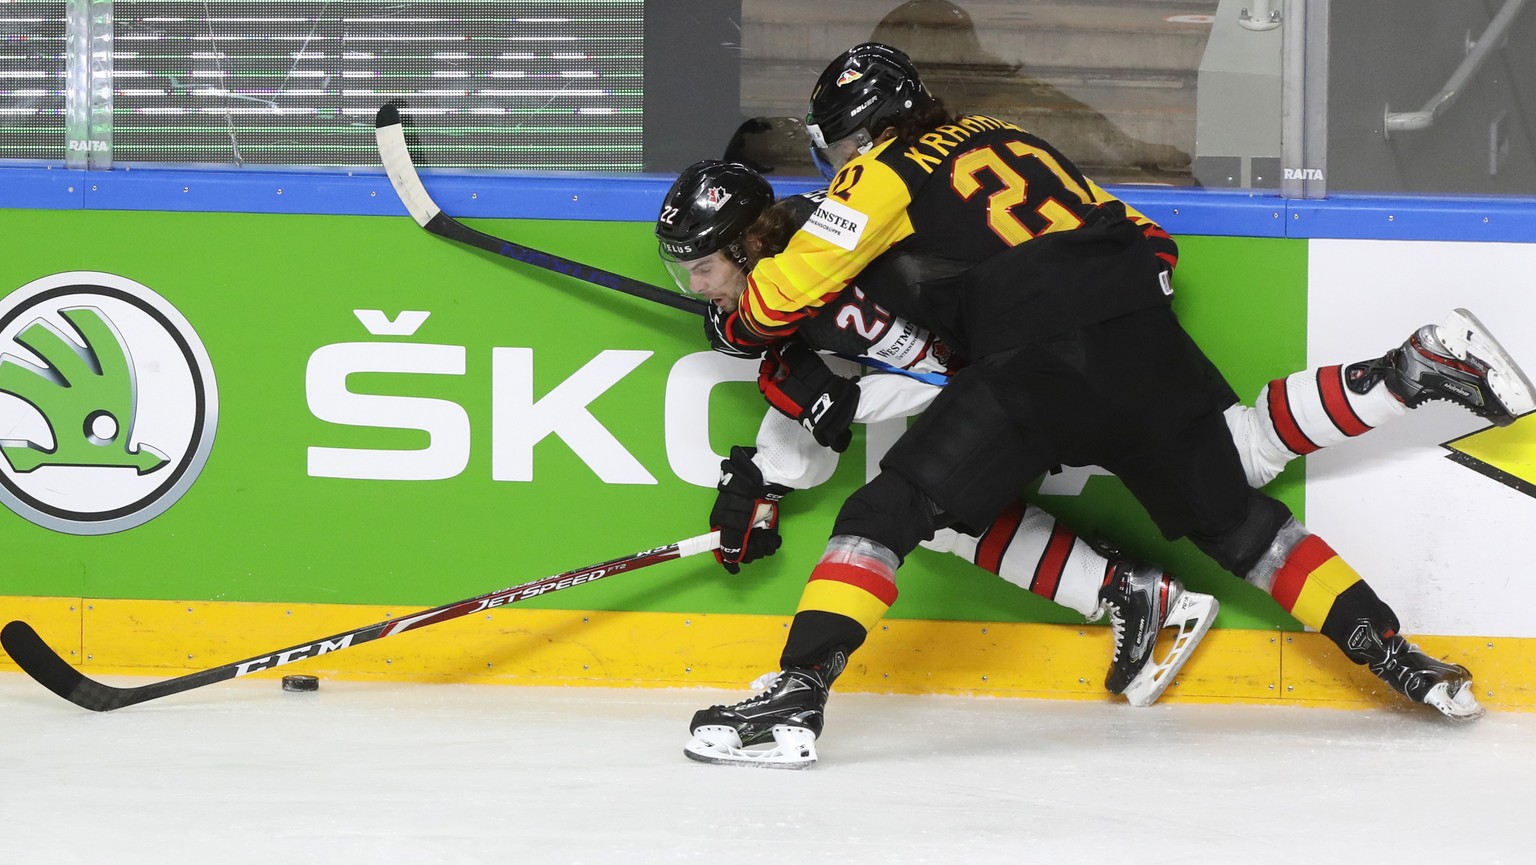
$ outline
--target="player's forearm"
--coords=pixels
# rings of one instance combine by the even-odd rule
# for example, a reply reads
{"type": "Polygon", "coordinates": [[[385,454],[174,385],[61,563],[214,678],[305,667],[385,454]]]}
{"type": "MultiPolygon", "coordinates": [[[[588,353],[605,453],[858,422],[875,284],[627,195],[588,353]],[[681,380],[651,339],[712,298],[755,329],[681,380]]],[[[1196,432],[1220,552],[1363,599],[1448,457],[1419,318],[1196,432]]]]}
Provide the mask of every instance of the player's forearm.
{"type": "Polygon", "coordinates": [[[826,482],[834,473],[838,463],[838,454],[816,442],[809,433],[792,420],[776,410],[769,410],[765,415],[756,438],[757,452],[753,459],[766,482],[785,486],[795,489],[808,489],[826,482]]]}

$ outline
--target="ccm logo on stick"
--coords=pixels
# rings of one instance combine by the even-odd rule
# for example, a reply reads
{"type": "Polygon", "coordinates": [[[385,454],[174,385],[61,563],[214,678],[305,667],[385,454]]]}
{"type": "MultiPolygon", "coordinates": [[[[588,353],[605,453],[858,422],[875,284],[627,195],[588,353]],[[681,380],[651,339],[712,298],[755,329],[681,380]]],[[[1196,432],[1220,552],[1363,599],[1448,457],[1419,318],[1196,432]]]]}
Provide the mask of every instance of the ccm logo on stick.
{"type": "Polygon", "coordinates": [[[294,661],[317,656],[347,648],[351,645],[354,634],[348,634],[334,641],[325,640],[317,643],[291,649],[272,655],[246,661],[237,665],[236,676],[242,676],[290,663],[294,661]]]}

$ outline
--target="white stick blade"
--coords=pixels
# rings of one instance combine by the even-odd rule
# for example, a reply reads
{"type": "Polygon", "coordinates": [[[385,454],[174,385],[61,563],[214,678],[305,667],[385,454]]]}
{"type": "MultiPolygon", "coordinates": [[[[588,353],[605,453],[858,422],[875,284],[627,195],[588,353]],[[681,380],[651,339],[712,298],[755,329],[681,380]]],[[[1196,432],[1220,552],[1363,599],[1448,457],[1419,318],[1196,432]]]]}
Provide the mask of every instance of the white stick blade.
{"type": "Polygon", "coordinates": [[[376,128],[376,140],[382,163],[392,186],[414,220],[423,227],[442,210],[426,191],[412,161],[397,110],[387,104],[380,112],[379,123],[376,128]]]}

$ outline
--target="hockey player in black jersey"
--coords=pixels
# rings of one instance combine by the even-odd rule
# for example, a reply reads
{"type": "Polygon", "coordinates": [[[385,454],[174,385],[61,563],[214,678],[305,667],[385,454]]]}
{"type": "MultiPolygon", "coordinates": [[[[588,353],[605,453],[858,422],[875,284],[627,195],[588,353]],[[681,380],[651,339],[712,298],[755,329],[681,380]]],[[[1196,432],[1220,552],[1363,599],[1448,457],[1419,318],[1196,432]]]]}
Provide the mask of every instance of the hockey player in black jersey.
{"type": "MultiPolygon", "coordinates": [[[[814,755],[806,703],[820,699],[896,596],[895,571],[906,554],[945,525],[982,532],[1027,483],[1054,464],[1097,464],[1119,475],[1168,538],[1186,537],[1230,572],[1266,590],[1287,610],[1403,694],[1458,719],[1480,715],[1468,670],[1427,657],[1402,636],[1395,614],[1327,544],[1300,525],[1283,504],[1251,490],[1226,417],[1236,398],[1171,313],[1167,258],[1128,211],[1044,141],[1011,124],[982,116],[949,114],[926,90],[905,54],[868,42],[834,60],[813,90],[807,129],[836,172],[825,204],[783,251],[754,267],[733,316],[722,318],[716,338],[734,353],[753,353],[781,342],[833,304],[860,272],[890,250],[943,256],[976,265],[963,277],[880,298],[883,306],[930,329],[970,359],[881,463],[883,472],[844,504],[825,555],[811,576],[781,657],[782,674],[768,692],[734,707],[715,707],[696,714],[690,755],[722,762],[750,762],[732,735],[784,732],[804,766],[814,755]],[[785,709],[773,724],[779,695],[785,709]]],[[[1477,319],[1459,309],[1442,325],[1426,326],[1381,359],[1316,376],[1322,417],[1295,412],[1290,386],[1270,389],[1267,402],[1280,444],[1302,452],[1317,442],[1303,432],[1326,421],[1346,433],[1372,420],[1343,410],[1366,404],[1385,414],[1385,399],[1410,408],[1429,398],[1453,401],[1502,426],[1533,407],[1530,383],[1477,319]]]]}
{"type": "MultiPolygon", "coordinates": [[[[778,550],[778,504],[789,491],[816,486],[830,477],[851,436],[851,425],[919,415],[960,361],[928,331],[890,314],[856,286],[799,330],[796,337],[768,351],[760,369],[759,386],[771,404],[752,447],[734,447],[724,462],[710,525],[722,533],[717,558],[733,574],[743,564],[778,550]],[[845,377],[833,372],[817,350],[856,360],[875,374],[845,377]]],[[[947,529],[925,546],[953,553],[1032,592],[1095,620],[1110,612],[1116,640],[1105,687],[1137,706],[1150,705],[1163,692],[1211,626],[1219,606],[1212,596],[1187,589],[1154,565],[1109,558],[1032,504],[1019,501],[982,534],[964,536],[947,529]],[[1177,629],[1163,657],[1153,657],[1158,630],[1177,629]],[[1136,604],[1105,602],[1128,592],[1132,582],[1137,586],[1136,604]]],[[[746,274],[756,260],[778,251],[825,198],[822,192],[792,196],[770,207],[772,192],[766,181],[744,165],[706,160],[684,170],[665,197],[656,226],[661,255],[680,288],[717,304],[707,331],[713,335],[733,312],[746,274]]],[[[899,272],[870,268],[862,278],[878,282],[899,277],[899,272]]]]}

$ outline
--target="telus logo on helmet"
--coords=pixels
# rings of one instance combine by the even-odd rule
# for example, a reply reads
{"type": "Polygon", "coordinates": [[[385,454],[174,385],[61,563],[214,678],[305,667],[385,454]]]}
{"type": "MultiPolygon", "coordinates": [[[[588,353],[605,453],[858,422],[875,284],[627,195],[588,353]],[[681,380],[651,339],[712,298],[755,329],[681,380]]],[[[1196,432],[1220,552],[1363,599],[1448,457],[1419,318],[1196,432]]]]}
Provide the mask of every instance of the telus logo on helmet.
{"type": "Polygon", "coordinates": [[[194,329],[169,302],[143,285],[114,274],[81,271],[55,274],[33,281],[0,300],[0,502],[27,520],[55,531],[83,535],[109,534],[138,526],[166,511],[190,488],[205,464],[214,441],[218,400],[212,365],[194,329]]]}

